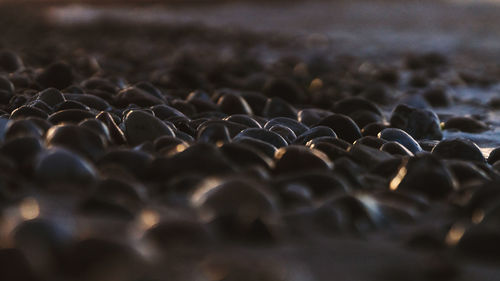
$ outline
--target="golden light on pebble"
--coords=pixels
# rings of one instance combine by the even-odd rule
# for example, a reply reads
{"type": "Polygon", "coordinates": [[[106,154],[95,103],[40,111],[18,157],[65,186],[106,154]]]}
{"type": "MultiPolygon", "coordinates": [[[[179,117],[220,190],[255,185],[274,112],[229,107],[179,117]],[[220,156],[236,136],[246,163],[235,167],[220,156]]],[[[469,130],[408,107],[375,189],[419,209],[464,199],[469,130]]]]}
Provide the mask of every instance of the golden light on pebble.
{"type": "Polygon", "coordinates": [[[317,78],[316,78],[311,81],[309,88],[310,91],[315,91],[320,90],[323,86],[323,81],[321,79],[317,78]]]}
{"type": "Polygon", "coordinates": [[[186,148],[186,146],[182,144],[180,144],[176,146],[175,149],[176,152],[179,153],[185,150],[186,148]]]}
{"type": "Polygon", "coordinates": [[[446,244],[453,246],[457,244],[463,236],[465,232],[465,226],[460,223],[456,223],[456,224],[452,226],[452,227],[448,233],[445,240],[446,244]]]}
{"type": "Polygon", "coordinates": [[[156,211],[150,210],[143,210],[140,215],[140,221],[143,227],[143,228],[148,229],[158,224],[160,217],[159,219],[159,215],[156,211]]]}
{"type": "Polygon", "coordinates": [[[224,145],[224,141],[223,141],[220,140],[216,142],[216,146],[218,147],[222,147],[224,145]]]}
{"type": "Polygon", "coordinates": [[[390,188],[390,190],[396,190],[399,186],[399,185],[406,175],[407,174],[407,170],[406,167],[401,167],[398,172],[398,173],[391,181],[389,186],[390,188]]]}
{"type": "Polygon", "coordinates": [[[34,219],[38,217],[40,213],[40,208],[38,203],[37,200],[31,197],[28,197],[21,202],[19,206],[19,210],[20,214],[24,220],[29,220],[34,219]]]}
{"type": "Polygon", "coordinates": [[[485,216],[485,214],[483,210],[480,209],[475,211],[474,212],[472,215],[472,221],[474,224],[478,224],[482,222],[485,216]]]}

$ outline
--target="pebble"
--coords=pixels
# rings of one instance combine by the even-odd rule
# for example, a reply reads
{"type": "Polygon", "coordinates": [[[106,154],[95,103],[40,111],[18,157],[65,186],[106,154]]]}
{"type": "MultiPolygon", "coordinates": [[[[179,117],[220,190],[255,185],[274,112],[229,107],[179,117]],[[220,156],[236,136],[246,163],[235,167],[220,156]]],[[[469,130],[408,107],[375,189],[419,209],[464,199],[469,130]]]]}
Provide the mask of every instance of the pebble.
{"type": "Polygon", "coordinates": [[[175,136],[174,131],[167,125],[159,119],[149,114],[142,111],[136,110],[131,110],[125,117],[123,122],[125,127],[125,135],[127,140],[129,144],[133,145],[137,145],[143,142],[148,141],[153,141],[158,137],[166,135],[171,136],[175,136]]]}
{"type": "Polygon", "coordinates": [[[59,146],[81,154],[81,155],[93,160],[97,159],[104,153],[107,146],[106,141],[102,136],[94,132],[93,130],[75,125],[69,124],[64,125],[59,125],[51,127],[46,134],[45,142],[48,147],[59,146]]]}
{"type": "Polygon", "coordinates": [[[245,99],[240,96],[233,94],[225,94],[224,96],[220,97],[217,103],[217,106],[218,104],[220,110],[226,114],[230,115],[235,114],[243,114],[252,115],[253,113],[252,109],[251,108],[245,100],[245,99]]]}
{"type": "Polygon", "coordinates": [[[474,119],[470,117],[453,117],[444,122],[443,130],[457,130],[462,132],[473,133],[480,133],[489,130],[489,128],[487,124],[481,121],[474,119]]]}
{"type": "Polygon", "coordinates": [[[295,135],[299,136],[300,135],[307,131],[309,128],[294,119],[283,117],[277,117],[268,121],[264,126],[264,128],[268,130],[272,127],[276,125],[281,125],[287,127],[293,131],[295,135]]]}
{"type": "Polygon", "coordinates": [[[382,145],[380,148],[381,151],[387,152],[393,155],[409,156],[413,156],[413,153],[410,151],[405,147],[399,143],[397,142],[391,141],[382,145]]]}
{"type": "Polygon", "coordinates": [[[236,135],[234,139],[243,138],[253,138],[270,144],[277,148],[280,148],[288,145],[287,141],[281,136],[279,134],[263,129],[254,128],[250,128],[242,131],[237,135],[236,135]]]}
{"type": "Polygon", "coordinates": [[[316,126],[325,126],[330,128],[336,133],[339,138],[351,143],[362,137],[359,127],[356,124],[351,118],[345,115],[339,114],[333,114],[321,120],[316,126]]]}
{"type": "Polygon", "coordinates": [[[411,135],[400,129],[392,128],[388,128],[383,130],[379,133],[378,137],[387,141],[394,141],[399,143],[408,149],[411,153],[415,154],[422,151],[422,149],[418,143],[413,139],[411,135]]]}
{"type": "Polygon", "coordinates": [[[291,146],[280,148],[275,154],[275,162],[274,173],[279,174],[286,174],[314,170],[330,170],[333,165],[328,157],[322,152],[318,150],[306,148],[307,147],[293,145],[291,146]]]}
{"type": "Polygon", "coordinates": [[[23,68],[23,63],[20,57],[15,53],[11,51],[7,50],[1,50],[0,53],[0,70],[7,72],[14,72],[23,68]]]}
{"type": "Polygon", "coordinates": [[[278,134],[286,140],[288,144],[289,144],[293,143],[296,139],[297,137],[295,133],[288,127],[281,125],[274,125],[268,130],[271,132],[277,133],[278,134]]]}
{"type": "Polygon", "coordinates": [[[75,79],[74,74],[71,68],[67,63],[63,62],[57,62],[48,66],[41,71],[36,77],[36,81],[44,87],[52,87],[56,88],[60,90],[66,88],[72,84],[74,79],[75,79]]]}
{"type": "Polygon", "coordinates": [[[66,100],[62,93],[58,90],[54,88],[49,88],[42,91],[38,94],[38,99],[44,102],[49,105],[49,106],[54,107],[59,104],[64,102],[66,100]]]}
{"type": "Polygon", "coordinates": [[[458,188],[456,182],[456,180],[445,164],[432,154],[420,154],[407,160],[403,160],[403,165],[400,166],[395,176],[389,181],[389,190],[406,191],[410,191],[425,195],[429,198],[436,200],[445,198],[458,188]]]}
{"type": "Polygon", "coordinates": [[[61,148],[55,148],[49,150],[41,155],[38,159],[35,166],[35,174],[38,180],[49,184],[52,183],[66,183],[87,184],[97,179],[97,172],[91,163],[80,157],[76,154],[61,148]]]}
{"type": "Polygon", "coordinates": [[[478,162],[482,163],[487,162],[478,146],[470,140],[462,138],[457,138],[455,139],[447,139],[443,140],[436,145],[432,150],[432,154],[444,159],[454,159],[468,161],[478,162]]]}
{"type": "Polygon", "coordinates": [[[399,128],[405,131],[417,140],[424,139],[438,140],[442,139],[442,133],[440,127],[440,122],[438,116],[432,111],[425,109],[420,109],[401,104],[393,110],[390,121],[391,127],[399,128]]]}
{"type": "Polygon", "coordinates": [[[269,98],[266,102],[264,108],[262,112],[262,115],[269,118],[282,117],[290,118],[292,119],[296,119],[297,117],[297,110],[291,105],[282,99],[281,98],[273,97],[274,98],[269,98]]]}

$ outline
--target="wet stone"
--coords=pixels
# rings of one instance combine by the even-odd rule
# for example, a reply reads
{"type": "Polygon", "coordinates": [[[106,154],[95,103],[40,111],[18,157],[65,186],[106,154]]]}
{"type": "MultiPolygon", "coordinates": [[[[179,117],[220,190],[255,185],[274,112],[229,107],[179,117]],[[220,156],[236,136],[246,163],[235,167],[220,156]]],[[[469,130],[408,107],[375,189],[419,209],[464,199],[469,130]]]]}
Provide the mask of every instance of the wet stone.
{"type": "Polygon", "coordinates": [[[264,87],[263,92],[267,97],[278,97],[289,102],[295,103],[300,101],[304,99],[305,94],[301,88],[292,80],[287,79],[283,78],[273,78],[266,83],[264,87]]]}
{"type": "Polygon", "coordinates": [[[421,154],[403,161],[403,165],[398,169],[398,173],[392,179],[389,184],[389,188],[392,190],[416,192],[425,195],[431,199],[443,199],[450,195],[450,193],[457,189],[456,180],[445,164],[432,154],[421,154]]]}
{"type": "Polygon", "coordinates": [[[480,133],[489,130],[489,128],[487,124],[481,121],[474,119],[470,117],[452,117],[445,122],[443,128],[445,130],[457,130],[462,132],[473,133],[480,133]]]}
{"type": "Polygon", "coordinates": [[[77,109],[65,109],[67,110],[62,110],[54,113],[52,114],[48,117],[48,121],[54,124],[67,123],[78,123],[86,119],[95,117],[94,113],[88,111],[77,109]]]}
{"type": "Polygon", "coordinates": [[[297,120],[301,123],[307,126],[311,127],[316,124],[321,120],[326,117],[332,114],[332,112],[326,110],[318,109],[303,109],[298,112],[297,116],[297,120]]]}
{"type": "Polygon", "coordinates": [[[263,167],[268,170],[272,165],[272,159],[254,148],[250,146],[240,143],[230,143],[222,146],[221,151],[227,159],[233,162],[234,165],[242,168],[249,167],[263,167]]]}
{"type": "Polygon", "coordinates": [[[397,128],[404,130],[414,138],[418,140],[423,139],[427,139],[440,140],[442,137],[442,133],[440,129],[440,123],[439,119],[435,113],[426,109],[420,109],[401,104],[393,110],[390,121],[391,126],[397,128]]]}
{"type": "Polygon", "coordinates": [[[328,158],[324,153],[320,151],[315,149],[311,149],[301,146],[297,146],[293,145],[288,147],[280,148],[275,154],[275,161],[274,173],[278,174],[282,174],[302,172],[312,170],[324,170],[328,171],[332,166],[332,164],[328,158]]]}
{"type": "Polygon", "coordinates": [[[5,129],[5,140],[14,139],[19,137],[32,136],[30,137],[40,138],[44,133],[44,131],[38,127],[35,123],[29,120],[23,119],[19,119],[17,120],[13,120],[8,123],[5,129]]]}
{"type": "Polygon", "coordinates": [[[91,163],[80,157],[76,154],[64,149],[58,148],[49,150],[38,158],[35,168],[36,177],[43,182],[50,183],[66,182],[69,183],[88,183],[94,181],[97,177],[97,172],[91,163]]]}
{"type": "Polygon", "coordinates": [[[500,160],[500,148],[496,147],[498,148],[493,149],[490,153],[488,157],[487,161],[489,164],[493,164],[498,161],[500,160]]]}
{"type": "Polygon", "coordinates": [[[252,115],[253,113],[251,108],[245,100],[245,99],[238,95],[232,94],[225,94],[224,96],[220,97],[217,103],[221,111],[229,115],[236,114],[245,114],[252,115]]]}
{"type": "Polygon", "coordinates": [[[183,113],[176,109],[167,105],[162,104],[160,105],[156,105],[151,107],[151,109],[154,113],[155,116],[162,120],[165,120],[172,117],[186,117],[183,113]]]}
{"type": "Polygon", "coordinates": [[[116,99],[117,104],[120,106],[131,104],[136,104],[140,106],[145,107],[153,106],[159,104],[163,104],[164,102],[162,99],[155,96],[146,91],[136,87],[131,87],[122,90],[117,94],[116,99]]]}
{"type": "Polygon", "coordinates": [[[347,141],[351,143],[362,137],[359,127],[356,124],[350,117],[340,114],[333,114],[321,120],[316,126],[325,126],[330,128],[336,133],[339,138],[347,141]]]}
{"type": "Polygon", "coordinates": [[[27,106],[23,106],[19,107],[12,112],[9,119],[14,119],[30,117],[38,117],[43,119],[47,119],[48,118],[48,114],[44,111],[40,109],[34,107],[27,106]]]}
{"type": "Polygon", "coordinates": [[[65,99],[62,93],[58,90],[54,88],[49,88],[42,91],[38,94],[38,99],[45,102],[47,104],[52,107],[53,107],[65,101],[65,99]]]}
{"type": "Polygon", "coordinates": [[[69,65],[63,62],[57,62],[52,64],[47,67],[36,77],[36,81],[45,87],[53,87],[61,90],[71,85],[74,79],[73,71],[69,65]]]}
{"type": "Polygon", "coordinates": [[[401,144],[414,154],[415,154],[422,151],[422,149],[418,143],[407,133],[404,131],[400,129],[392,128],[388,128],[383,130],[379,133],[378,137],[387,141],[393,141],[397,142],[401,144]]]}
{"type": "Polygon", "coordinates": [[[100,97],[92,95],[86,94],[66,94],[64,95],[66,99],[66,100],[79,102],[93,109],[104,111],[108,110],[111,108],[109,103],[107,101],[100,97]]]}
{"type": "Polygon", "coordinates": [[[250,117],[246,115],[240,114],[233,114],[223,119],[226,121],[241,124],[248,127],[249,128],[261,128],[262,126],[257,121],[250,117]]]}
{"type": "Polygon", "coordinates": [[[10,94],[14,93],[15,89],[14,84],[8,79],[2,76],[0,76],[0,89],[1,91],[5,91],[10,94]]]}
{"type": "Polygon", "coordinates": [[[349,97],[336,102],[333,108],[334,112],[350,116],[354,113],[358,111],[366,111],[371,112],[381,117],[383,116],[382,112],[378,106],[372,102],[366,99],[357,97],[349,97]]]}
{"type": "Polygon", "coordinates": [[[376,149],[380,149],[381,147],[382,146],[387,143],[387,141],[383,139],[372,136],[366,136],[357,140],[354,144],[362,144],[376,149]]]}
{"type": "Polygon", "coordinates": [[[287,141],[282,137],[278,134],[264,129],[253,128],[249,128],[244,130],[235,137],[235,139],[242,138],[252,138],[257,139],[270,144],[278,148],[288,145],[287,141]]]}
{"type": "Polygon", "coordinates": [[[217,145],[221,145],[225,143],[229,143],[231,141],[227,127],[221,124],[219,124],[215,123],[210,125],[204,126],[199,130],[197,136],[197,140],[200,142],[216,144],[217,145]]]}
{"type": "Polygon", "coordinates": [[[268,121],[264,126],[264,128],[269,130],[269,129],[275,125],[281,125],[289,128],[298,136],[302,134],[308,130],[309,128],[294,119],[283,117],[277,117],[268,121]]]}
{"type": "Polygon", "coordinates": [[[23,68],[23,63],[20,57],[15,53],[11,51],[7,50],[1,50],[0,53],[0,70],[7,72],[14,72],[23,68]]]}
{"type": "Polygon", "coordinates": [[[287,142],[289,144],[293,143],[297,137],[296,136],[294,132],[289,128],[285,126],[281,125],[274,125],[268,130],[271,132],[277,133],[278,134],[284,138],[287,142]]]}
{"type": "Polygon", "coordinates": [[[326,126],[317,126],[315,127],[310,129],[298,136],[294,143],[296,144],[300,144],[304,145],[305,144],[311,140],[320,137],[331,137],[336,138],[337,136],[335,132],[330,128],[326,126]]]}
{"type": "Polygon", "coordinates": [[[59,111],[69,109],[77,109],[86,111],[90,111],[90,107],[87,106],[79,102],[75,101],[65,101],[54,107],[55,112],[56,111],[59,111]]]}
{"type": "Polygon", "coordinates": [[[432,149],[432,154],[444,159],[454,159],[468,161],[478,162],[483,163],[487,161],[482,154],[481,150],[479,148],[475,143],[470,140],[462,138],[457,138],[455,139],[447,139],[440,142],[432,149]]]}
{"type": "Polygon", "coordinates": [[[291,105],[285,101],[280,98],[274,97],[269,99],[268,99],[263,110],[262,115],[269,118],[281,117],[285,117],[293,119],[297,119],[297,110],[291,105]]]}
{"type": "Polygon", "coordinates": [[[93,131],[93,130],[75,125],[65,124],[67,125],[60,125],[51,127],[46,134],[46,143],[48,147],[56,146],[60,146],[79,153],[84,156],[94,160],[100,157],[105,152],[106,146],[106,140],[101,136],[93,131]]]}
{"type": "Polygon", "coordinates": [[[407,148],[400,144],[401,143],[391,141],[384,144],[380,147],[380,150],[391,154],[393,155],[408,156],[413,156],[413,153],[407,149],[407,148]]]}
{"type": "Polygon", "coordinates": [[[153,160],[153,157],[149,154],[145,152],[136,150],[127,149],[121,148],[123,149],[116,149],[108,151],[99,159],[98,158],[97,164],[100,168],[108,166],[117,166],[123,168],[126,172],[131,173],[136,176],[140,178],[144,176],[149,166],[153,160]]]}
{"type": "Polygon", "coordinates": [[[255,138],[247,137],[241,137],[233,139],[233,143],[237,143],[249,146],[265,155],[270,158],[274,158],[274,156],[277,150],[277,148],[273,145],[269,143],[255,138]]]}
{"type": "Polygon", "coordinates": [[[145,141],[153,141],[157,138],[164,135],[175,136],[175,134],[173,130],[159,119],[147,113],[141,111],[133,110],[126,115],[124,121],[126,138],[129,144],[133,145],[137,145],[145,141]]]}

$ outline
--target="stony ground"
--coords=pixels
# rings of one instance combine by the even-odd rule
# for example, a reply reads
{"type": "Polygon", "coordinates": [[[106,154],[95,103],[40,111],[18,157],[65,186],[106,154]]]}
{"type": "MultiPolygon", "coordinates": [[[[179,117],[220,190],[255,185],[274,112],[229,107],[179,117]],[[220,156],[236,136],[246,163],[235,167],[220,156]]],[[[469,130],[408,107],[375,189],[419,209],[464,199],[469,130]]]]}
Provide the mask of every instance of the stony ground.
{"type": "Polygon", "coordinates": [[[303,6],[259,6],[243,4],[196,8],[122,10],[110,9],[54,8],[42,18],[38,10],[4,6],[0,11],[0,178],[0,269],[6,280],[484,280],[498,279],[500,166],[498,129],[499,81],[494,24],[477,20],[482,17],[494,20],[495,6],[470,6],[413,2],[385,4],[313,3],[303,6]],[[470,19],[457,22],[456,16],[470,19]]]}

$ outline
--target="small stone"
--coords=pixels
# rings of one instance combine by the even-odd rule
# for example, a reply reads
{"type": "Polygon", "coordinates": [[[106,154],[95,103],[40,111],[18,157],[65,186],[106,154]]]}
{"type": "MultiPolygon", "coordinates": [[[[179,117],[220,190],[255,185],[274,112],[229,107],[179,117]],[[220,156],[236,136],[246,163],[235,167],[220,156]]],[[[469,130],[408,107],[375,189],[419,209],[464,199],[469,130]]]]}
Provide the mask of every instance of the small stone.
{"type": "Polygon", "coordinates": [[[303,109],[298,112],[297,120],[301,123],[307,126],[311,127],[316,124],[321,120],[326,117],[332,114],[332,112],[325,110],[313,108],[309,109],[303,109]]]}
{"type": "Polygon", "coordinates": [[[134,145],[140,144],[145,141],[153,141],[157,138],[164,135],[175,136],[175,134],[173,130],[163,122],[159,119],[145,112],[136,110],[131,110],[126,116],[124,120],[126,138],[129,144],[134,145]]]}
{"type": "Polygon", "coordinates": [[[297,103],[304,99],[305,95],[304,91],[292,80],[284,78],[273,78],[266,83],[264,87],[263,92],[267,97],[277,97],[292,103],[297,103]]]}
{"type": "Polygon", "coordinates": [[[17,119],[19,120],[14,120],[8,123],[5,129],[5,139],[7,140],[14,139],[20,137],[24,137],[29,136],[39,138],[44,134],[44,131],[38,127],[35,123],[25,119],[17,119]]]}
{"type": "Polygon", "coordinates": [[[357,97],[348,97],[336,102],[333,108],[333,112],[343,114],[349,116],[355,112],[360,110],[372,112],[377,115],[381,117],[383,116],[382,112],[379,107],[372,102],[366,99],[357,97]]]}
{"type": "Polygon", "coordinates": [[[95,117],[94,113],[88,111],[77,109],[65,109],[67,110],[62,110],[54,113],[52,114],[48,117],[48,121],[54,124],[67,123],[78,123],[86,119],[95,117]]]}
{"type": "Polygon", "coordinates": [[[269,99],[268,99],[263,110],[262,115],[269,118],[281,117],[285,117],[293,119],[297,119],[297,110],[291,105],[282,99],[280,98],[274,97],[269,99]]]}
{"type": "Polygon", "coordinates": [[[327,170],[325,171],[331,170],[332,164],[327,156],[319,150],[306,148],[307,147],[293,145],[279,149],[275,154],[275,165],[274,172],[277,174],[282,174],[302,172],[306,171],[315,170],[327,170]]]}
{"type": "Polygon", "coordinates": [[[0,70],[2,70],[8,72],[14,72],[23,68],[23,63],[21,59],[18,55],[11,51],[7,50],[1,50],[0,53],[0,70]]]}
{"type": "Polygon", "coordinates": [[[242,144],[250,147],[256,150],[270,158],[274,158],[274,156],[277,150],[277,148],[273,145],[267,142],[257,139],[249,137],[240,137],[233,139],[234,144],[235,143],[242,144]]]}
{"type": "Polygon", "coordinates": [[[131,87],[124,89],[119,92],[116,97],[116,101],[119,106],[125,106],[131,104],[136,104],[142,107],[146,107],[153,106],[158,104],[162,104],[164,103],[163,99],[157,97],[151,94],[146,91],[136,87],[131,87]]]}
{"type": "Polygon", "coordinates": [[[110,110],[111,108],[110,104],[107,101],[100,97],[92,95],[86,94],[66,94],[63,96],[67,99],[65,100],[75,101],[79,102],[91,108],[96,110],[103,111],[110,110]]]}
{"type": "Polygon", "coordinates": [[[28,106],[22,106],[11,112],[10,119],[14,119],[30,117],[38,117],[43,119],[47,119],[48,118],[48,114],[42,110],[34,107],[28,106]]]}
{"type": "Polygon", "coordinates": [[[290,128],[297,136],[302,134],[308,130],[309,128],[294,119],[283,117],[277,117],[268,121],[264,126],[264,128],[268,130],[275,125],[281,125],[290,128]]]}
{"type": "Polygon", "coordinates": [[[351,143],[362,137],[359,127],[356,124],[350,117],[340,114],[333,114],[321,120],[316,126],[326,126],[332,129],[336,133],[339,138],[351,143]]]}
{"type": "Polygon", "coordinates": [[[445,130],[457,130],[462,132],[473,133],[480,133],[489,130],[489,128],[487,124],[481,121],[474,119],[470,117],[452,117],[445,122],[443,128],[445,130]]]}
{"type": "Polygon", "coordinates": [[[427,196],[431,199],[444,199],[457,189],[456,180],[446,165],[433,155],[431,154],[421,154],[410,158],[401,165],[393,179],[389,183],[389,188],[393,190],[410,191],[419,193],[427,196]]]}
{"type": "Polygon", "coordinates": [[[42,91],[38,94],[38,99],[43,101],[50,106],[53,107],[65,101],[65,99],[62,93],[58,90],[54,88],[49,88],[42,91]]]}
{"type": "Polygon", "coordinates": [[[392,128],[388,128],[381,131],[378,136],[380,138],[389,141],[393,141],[397,142],[401,144],[414,154],[415,154],[422,151],[422,149],[418,143],[407,133],[404,131],[400,129],[392,128]]]}
{"type": "Polygon", "coordinates": [[[448,106],[452,104],[452,99],[450,95],[446,89],[442,87],[436,87],[425,90],[423,93],[424,98],[433,106],[436,107],[444,107],[448,106]]]}
{"type": "Polygon", "coordinates": [[[229,115],[234,114],[245,114],[252,115],[253,113],[251,108],[245,100],[245,99],[238,95],[232,94],[226,94],[220,98],[219,99],[217,103],[221,111],[229,115]]]}
{"type": "Polygon", "coordinates": [[[380,150],[391,154],[393,155],[408,156],[413,156],[413,153],[410,151],[405,147],[399,143],[397,142],[391,141],[384,144],[380,147],[380,150]]]}
{"type": "Polygon", "coordinates": [[[73,71],[69,65],[63,62],[57,62],[52,64],[47,67],[36,77],[36,81],[46,88],[51,87],[57,88],[57,89],[61,90],[69,86],[73,83],[74,77],[73,71]]]}
{"type": "Polygon", "coordinates": [[[288,127],[281,125],[274,125],[268,130],[271,132],[277,133],[278,134],[284,138],[287,142],[289,144],[293,143],[293,141],[297,138],[294,132],[288,127]]]}
{"type": "Polygon", "coordinates": [[[337,136],[335,132],[329,127],[325,126],[317,126],[315,127],[310,129],[298,136],[294,143],[296,144],[300,144],[304,145],[310,141],[311,140],[320,137],[330,137],[337,138],[337,136]]]}
{"type": "Polygon", "coordinates": [[[249,128],[262,128],[262,126],[254,119],[246,115],[240,114],[234,114],[223,119],[223,120],[235,123],[241,124],[248,127],[249,128]]]}
{"type": "Polygon", "coordinates": [[[165,120],[172,117],[186,117],[183,113],[176,109],[172,107],[162,104],[158,105],[156,105],[151,107],[151,109],[156,117],[162,120],[165,120]]]}
{"type": "Polygon", "coordinates": [[[384,129],[388,128],[389,127],[385,124],[381,123],[372,123],[365,126],[361,129],[361,132],[363,136],[378,136],[379,133],[384,129]]]}
{"type": "Polygon", "coordinates": [[[417,140],[426,139],[438,140],[442,139],[442,133],[440,129],[440,122],[438,116],[433,112],[429,110],[414,108],[406,105],[400,104],[394,110],[390,119],[391,127],[399,128],[405,131],[417,140]]]}
{"type": "Polygon", "coordinates": [[[219,146],[225,143],[229,143],[231,141],[227,127],[221,124],[215,123],[203,127],[198,131],[197,138],[198,142],[211,143],[219,146]]]}
{"type": "Polygon", "coordinates": [[[368,146],[376,149],[380,149],[382,146],[383,145],[387,143],[387,141],[383,139],[371,136],[366,136],[357,140],[353,145],[356,144],[360,144],[368,146]]]}
{"type": "Polygon", "coordinates": [[[106,144],[106,140],[91,129],[85,128],[70,124],[60,125],[51,127],[46,134],[46,143],[48,147],[56,146],[60,146],[76,152],[90,159],[94,160],[100,157],[105,152],[106,144]]]}
{"type": "Polygon", "coordinates": [[[43,182],[48,183],[58,183],[62,182],[71,183],[89,183],[93,181],[97,178],[97,173],[91,164],[77,155],[67,150],[59,148],[49,150],[38,158],[35,169],[36,177],[43,182]]]}
{"type": "Polygon", "coordinates": [[[234,139],[236,139],[244,137],[257,139],[268,143],[278,148],[288,145],[287,141],[277,133],[271,132],[264,129],[253,128],[249,128],[244,130],[235,137],[234,139]]]}
{"type": "Polygon", "coordinates": [[[482,154],[481,150],[479,148],[475,143],[470,140],[462,138],[457,138],[455,139],[447,139],[440,142],[436,145],[432,151],[432,154],[444,159],[454,159],[468,161],[476,161],[482,163],[486,162],[486,160],[482,154]]]}

